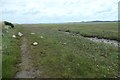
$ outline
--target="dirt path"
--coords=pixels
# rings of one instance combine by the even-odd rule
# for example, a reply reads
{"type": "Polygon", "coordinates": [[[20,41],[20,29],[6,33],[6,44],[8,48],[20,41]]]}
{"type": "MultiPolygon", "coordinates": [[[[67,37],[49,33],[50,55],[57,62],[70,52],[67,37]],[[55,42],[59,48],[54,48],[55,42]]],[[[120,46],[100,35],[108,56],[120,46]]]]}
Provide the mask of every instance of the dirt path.
{"type": "Polygon", "coordinates": [[[15,78],[37,78],[39,74],[40,74],[38,70],[34,68],[32,63],[29,49],[28,50],[27,39],[24,37],[22,37],[21,42],[21,47],[20,45],[21,49],[21,63],[19,64],[18,65],[19,70],[16,74],[15,78]]]}

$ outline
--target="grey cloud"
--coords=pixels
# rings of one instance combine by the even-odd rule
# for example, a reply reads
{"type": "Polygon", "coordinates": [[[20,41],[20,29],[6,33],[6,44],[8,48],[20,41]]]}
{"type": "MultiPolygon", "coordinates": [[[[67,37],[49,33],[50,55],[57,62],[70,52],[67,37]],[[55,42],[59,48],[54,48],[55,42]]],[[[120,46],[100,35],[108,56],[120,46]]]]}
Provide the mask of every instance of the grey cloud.
{"type": "MultiPolygon", "coordinates": [[[[113,17],[117,15],[117,13],[116,6],[112,5],[114,3],[110,2],[111,3],[110,5],[106,5],[104,2],[102,7],[101,5],[98,9],[96,6],[102,4],[102,2],[100,2],[104,0],[98,0],[90,1],[92,0],[85,0],[85,2],[82,0],[58,0],[60,1],[52,0],[51,1],[45,0],[2,0],[2,4],[3,12],[2,11],[5,20],[6,19],[19,22],[50,22],[54,22],[71,21],[87,20],[98,19],[116,19],[113,17]],[[31,4],[28,3],[33,3],[33,5],[31,4]],[[88,1],[89,1],[91,2],[89,3],[88,1]],[[112,16],[111,14],[112,12],[112,16]],[[108,15],[109,13],[109,17],[108,15]],[[34,20],[33,18],[34,16],[34,20]],[[95,4],[94,2],[95,1],[95,4]],[[110,7],[111,6],[113,7],[110,7]]],[[[116,0],[112,0],[110,1],[114,1],[116,0]]]]}
{"type": "Polygon", "coordinates": [[[34,11],[30,10],[32,11],[28,11],[21,13],[24,15],[34,15],[40,13],[39,11],[34,11]]]}
{"type": "Polygon", "coordinates": [[[3,9],[2,14],[14,14],[18,12],[15,10],[4,10],[3,9]]]}
{"type": "Polygon", "coordinates": [[[110,6],[109,8],[99,11],[95,12],[98,13],[102,13],[111,12],[112,8],[110,6]]]}

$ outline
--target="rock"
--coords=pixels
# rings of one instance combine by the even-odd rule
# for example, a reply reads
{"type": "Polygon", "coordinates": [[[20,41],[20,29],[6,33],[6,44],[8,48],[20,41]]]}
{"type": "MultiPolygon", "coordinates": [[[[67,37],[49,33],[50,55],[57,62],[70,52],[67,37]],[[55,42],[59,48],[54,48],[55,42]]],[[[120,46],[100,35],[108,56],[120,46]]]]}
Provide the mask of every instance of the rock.
{"type": "Polygon", "coordinates": [[[30,34],[34,34],[36,33],[32,33],[30,34]]]}
{"type": "Polygon", "coordinates": [[[43,38],[43,36],[40,36],[40,38],[43,38]]]}
{"type": "Polygon", "coordinates": [[[20,37],[24,35],[20,32],[18,32],[18,36],[20,36],[20,37]]]}
{"type": "Polygon", "coordinates": [[[105,77],[106,77],[106,75],[102,76],[105,77]]]}
{"type": "Polygon", "coordinates": [[[62,43],[65,45],[66,45],[66,43],[62,43]]]}
{"type": "Polygon", "coordinates": [[[38,42],[34,42],[35,43],[31,44],[35,46],[38,45],[38,42]]]}
{"type": "Polygon", "coordinates": [[[8,30],[8,29],[11,27],[7,25],[6,24],[4,28],[8,30]]]}
{"type": "Polygon", "coordinates": [[[12,35],[13,38],[16,38],[16,35],[12,35]]]}

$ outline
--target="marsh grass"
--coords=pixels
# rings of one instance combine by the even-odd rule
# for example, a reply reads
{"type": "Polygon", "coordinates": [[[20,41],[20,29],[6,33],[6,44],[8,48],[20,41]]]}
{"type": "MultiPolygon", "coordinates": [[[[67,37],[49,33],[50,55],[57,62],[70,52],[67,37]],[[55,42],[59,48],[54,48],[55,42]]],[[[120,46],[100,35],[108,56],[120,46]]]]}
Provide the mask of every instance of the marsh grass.
{"type": "Polygon", "coordinates": [[[2,51],[3,49],[2,56],[2,77],[5,78],[13,78],[15,75],[18,69],[17,69],[16,65],[19,61],[20,63],[20,42],[19,38],[12,38],[13,33],[14,34],[17,34],[17,29],[10,29],[8,33],[4,33],[4,35],[2,39],[2,51]]]}
{"type": "Polygon", "coordinates": [[[68,23],[64,24],[27,24],[17,25],[16,29],[10,31],[10,34],[6,34],[3,39],[3,77],[13,77],[13,76],[17,70],[18,69],[14,66],[19,62],[20,54],[20,47],[19,49],[20,44],[20,40],[18,39],[11,38],[11,35],[19,31],[22,32],[28,41],[27,44],[28,42],[29,49],[32,55],[32,63],[33,61],[35,67],[37,67],[41,72],[40,76],[41,75],[42,77],[59,78],[86,78],[93,78],[98,77],[96,78],[107,77],[115,77],[117,76],[118,68],[118,48],[114,46],[108,44],[100,43],[93,42],[84,38],[79,35],[69,35],[62,32],[59,30],[63,30],[67,32],[75,32],[82,35],[87,36],[94,36],[118,40],[118,30],[117,23],[68,23]],[[38,46],[34,46],[30,45],[34,42],[38,42],[38,46]],[[33,35],[29,34],[32,32],[36,33],[33,35]],[[43,36],[43,38],[40,37],[43,36]]]}
{"type": "MultiPolygon", "coordinates": [[[[99,77],[115,77],[117,76],[118,64],[118,48],[114,46],[108,44],[100,43],[96,43],[88,40],[80,36],[75,36],[65,34],[62,32],[58,31],[59,29],[68,31],[80,31],[81,33],[81,30],[88,35],[88,33],[92,33],[93,30],[92,29],[95,29],[94,32],[96,32],[93,34],[100,34],[102,30],[98,30],[104,27],[102,27],[100,28],[98,23],[98,27],[97,24],[90,24],[94,26],[95,27],[89,26],[90,27],[89,30],[87,25],[87,27],[83,27],[79,24],[47,24],[43,25],[42,23],[42,25],[23,25],[24,30],[23,32],[25,33],[29,43],[29,45],[31,48],[32,55],[33,59],[34,66],[37,66],[41,71],[42,69],[42,77],[46,77],[65,78],[69,78],[92,77],[92,78],[99,77]],[[37,46],[32,46],[31,43],[35,41],[36,41],[40,44],[37,46]],[[32,32],[36,33],[36,35],[30,35],[31,31],[32,32]],[[43,39],[40,38],[40,36],[43,36],[43,39]],[[96,30],[95,28],[99,28],[97,29],[96,30]],[[28,28],[27,26],[28,26],[30,27],[28,28]]],[[[112,28],[116,28],[112,30],[113,29],[109,28],[111,23],[110,24],[106,24],[107,26],[105,31],[105,29],[101,29],[103,30],[107,33],[107,31],[115,32],[115,34],[117,34],[116,27],[114,23],[113,24],[112,28]]],[[[111,38],[116,36],[112,35],[105,38],[111,38]]],[[[109,35],[110,34],[106,34],[105,35],[109,35]]],[[[100,35],[104,36],[103,34],[100,35]]],[[[116,38],[117,40],[117,35],[116,38]]],[[[105,27],[105,23],[104,26],[105,27]]]]}
{"type": "Polygon", "coordinates": [[[0,78],[2,78],[2,23],[0,23],[0,78]]]}

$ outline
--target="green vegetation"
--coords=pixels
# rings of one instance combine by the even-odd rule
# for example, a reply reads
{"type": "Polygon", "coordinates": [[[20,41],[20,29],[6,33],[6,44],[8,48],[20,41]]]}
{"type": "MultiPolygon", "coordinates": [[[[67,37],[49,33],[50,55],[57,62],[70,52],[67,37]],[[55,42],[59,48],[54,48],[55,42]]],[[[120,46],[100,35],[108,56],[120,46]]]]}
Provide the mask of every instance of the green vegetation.
{"type": "MultiPolygon", "coordinates": [[[[103,38],[112,39],[118,40],[118,23],[116,22],[110,22],[112,23],[108,22],[91,22],[93,23],[89,22],[90,23],[70,23],[66,24],[68,23],[64,24],[45,24],[44,26],[44,24],[40,26],[47,27],[50,29],[52,28],[55,29],[60,30],[64,30],[64,31],[68,30],[72,32],[79,32],[81,35],[86,36],[95,36],[99,38],[103,38]]],[[[38,23],[37,27],[39,25],[38,23]]],[[[32,25],[35,26],[37,25],[32,25]]]]}
{"type": "Polygon", "coordinates": [[[0,22],[0,80],[2,77],[2,24],[0,22]]]}
{"type": "Polygon", "coordinates": [[[83,37],[79,35],[70,35],[58,30],[68,31],[78,33],[84,36],[96,36],[100,38],[105,38],[118,40],[118,30],[117,23],[102,23],[98,22],[100,23],[76,23],[56,24],[23,24],[20,26],[16,25],[18,26],[14,29],[9,31],[8,35],[7,32],[3,38],[3,77],[13,77],[15,74],[17,70],[16,65],[19,61],[20,57],[20,39],[18,38],[11,38],[12,34],[16,34],[18,31],[22,32],[28,41],[29,49],[32,55],[32,60],[34,64],[34,66],[38,68],[41,72],[43,74],[39,74],[43,77],[49,77],[64,78],[87,77],[93,77],[91,78],[98,77],[96,78],[103,77],[116,77],[118,72],[118,48],[112,45],[108,44],[92,42],[93,41],[88,40],[83,37]],[[33,46],[31,45],[34,41],[38,42],[38,46],[33,46]],[[33,32],[36,34],[29,34],[33,32]],[[40,37],[43,36],[43,38],[40,37]]]}
{"type": "Polygon", "coordinates": [[[10,29],[8,33],[5,33],[3,37],[2,38],[2,46],[3,50],[2,57],[2,77],[5,78],[10,78],[14,77],[15,74],[17,70],[16,65],[20,60],[20,42],[19,38],[12,38],[13,33],[14,34],[17,34],[17,29],[10,29]]]}
{"type": "Polygon", "coordinates": [[[117,39],[117,23],[107,23],[93,24],[89,23],[85,24],[86,23],[83,24],[50,24],[26,25],[22,25],[24,29],[23,32],[25,35],[26,33],[26,37],[29,41],[29,45],[31,49],[34,65],[38,67],[42,72],[43,77],[74,77],[94,77],[113,77],[117,76],[118,53],[118,48],[111,45],[102,43],[96,43],[88,40],[80,36],[76,36],[68,35],[62,32],[58,31],[59,30],[60,30],[79,31],[82,35],[86,34],[87,36],[92,35],[96,35],[99,37],[103,37],[113,39],[117,39]],[[35,41],[36,41],[40,44],[37,46],[32,46],[31,43],[35,41]],[[32,32],[36,33],[35,35],[31,35],[30,33],[32,32]],[[43,38],[39,37],[42,36],[43,36],[43,38]]]}

